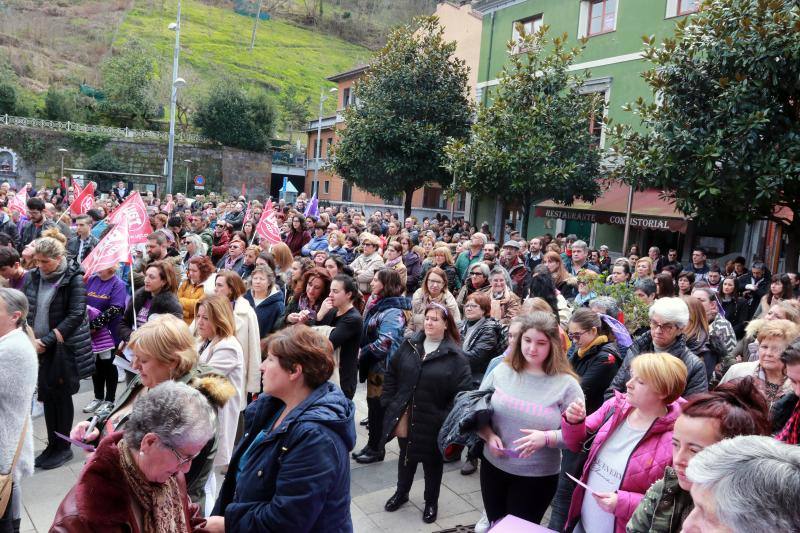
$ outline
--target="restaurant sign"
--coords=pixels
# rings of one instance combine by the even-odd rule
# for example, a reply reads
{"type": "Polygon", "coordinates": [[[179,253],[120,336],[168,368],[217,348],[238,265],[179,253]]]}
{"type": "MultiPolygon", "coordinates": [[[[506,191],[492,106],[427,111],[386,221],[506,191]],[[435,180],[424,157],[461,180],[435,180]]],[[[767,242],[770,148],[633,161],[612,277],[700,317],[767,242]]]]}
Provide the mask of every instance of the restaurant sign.
{"type": "MultiPolygon", "coordinates": [[[[541,207],[535,207],[535,216],[540,217],[581,221],[604,224],[625,225],[626,219],[625,214],[612,213],[584,210],[577,210],[561,208],[541,207]]],[[[630,226],[634,228],[680,232],[685,233],[688,226],[688,221],[684,219],[678,219],[659,217],[651,217],[632,214],[630,220],[630,226]]]]}

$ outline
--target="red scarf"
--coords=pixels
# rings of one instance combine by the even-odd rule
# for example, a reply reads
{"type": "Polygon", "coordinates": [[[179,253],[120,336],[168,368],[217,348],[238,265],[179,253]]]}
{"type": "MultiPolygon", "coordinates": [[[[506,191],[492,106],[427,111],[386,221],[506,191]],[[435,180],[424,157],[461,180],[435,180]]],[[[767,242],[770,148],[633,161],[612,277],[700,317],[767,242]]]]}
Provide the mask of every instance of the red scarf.
{"type": "Polygon", "coordinates": [[[797,445],[800,440],[800,399],[798,401],[791,416],[782,430],[776,437],[777,440],[788,444],[797,445]]]}

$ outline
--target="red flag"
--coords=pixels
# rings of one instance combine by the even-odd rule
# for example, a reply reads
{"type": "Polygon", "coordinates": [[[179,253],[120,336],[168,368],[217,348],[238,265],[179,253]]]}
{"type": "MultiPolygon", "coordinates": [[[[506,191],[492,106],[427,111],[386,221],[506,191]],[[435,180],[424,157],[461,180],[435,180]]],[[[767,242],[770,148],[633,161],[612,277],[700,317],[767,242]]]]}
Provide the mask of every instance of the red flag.
{"type": "Polygon", "coordinates": [[[252,215],[250,202],[248,202],[245,212],[244,219],[243,218],[244,222],[245,223],[250,220],[252,215]]]}
{"type": "Polygon", "coordinates": [[[74,194],[76,198],[81,194],[82,189],[81,187],[76,180],[72,179],[73,194],[74,194]]]}
{"type": "Polygon", "coordinates": [[[247,191],[245,182],[242,182],[241,189],[241,196],[242,196],[246,198],[247,194],[246,191],[247,191]]]}
{"type": "Polygon", "coordinates": [[[70,211],[76,215],[86,214],[87,211],[92,208],[94,201],[94,182],[90,182],[74,200],[70,206],[70,211]]]}
{"type": "Polygon", "coordinates": [[[271,199],[268,199],[261,217],[257,225],[256,230],[259,236],[271,244],[276,244],[281,242],[280,231],[273,207],[271,199]]]}
{"type": "Polygon", "coordinates": [[[28,189],[27,186],[15,194],[15,196],[9,200],[8,205],[9,210],[18,210],[21,214],[26,215],[28,214],[27,205],[26,206],[27,194],[28,189]]]}
{"type": "Polygon", "coordinates": [[[111,267],[121,262],[130,262],[129,243],[129,225],[127,217],[119,217],[119,222],[104,236],[83,261],[81,265],[85,272],[84,279],[88,279],[92,274],[111,267]]]}
{"type": "Polygon", "coordinates": [[[122,218],[127,218],[129,229],[129,245],[147,242],[147,236],[153,232],[146,209],[145,205],[138,192],[134,190],[121,205],[110,214],[106,221],[110,224],[119,224],[122,218]]]}

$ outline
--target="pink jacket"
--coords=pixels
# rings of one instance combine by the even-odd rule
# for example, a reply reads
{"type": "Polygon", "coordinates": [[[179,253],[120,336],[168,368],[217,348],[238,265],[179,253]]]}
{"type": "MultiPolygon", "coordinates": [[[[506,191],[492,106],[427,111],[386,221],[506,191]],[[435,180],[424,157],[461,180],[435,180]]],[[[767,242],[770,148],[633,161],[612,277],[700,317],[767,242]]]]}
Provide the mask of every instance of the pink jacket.
{"type": "MultiPolygon", "coordinates": [[[[672,465],[672,434],[674,423],[680,413],[680,404],[686,401],[680,398],[668,406],[668,414],[656,420],[636,447],[628,460],[617,495],[618,500],[615,512],[615,533],[625,533],[626,525],[645,493],[654,482],[662,478],[665,467],[672,465]]],[[[587,431],[595,431],[602,423],[609,409],[614,408],[613,416],[598,430],[590,450],[580,479],[584,482],[587,480],[590,468],[603,444],[609,436],[627,417],[633,409],[624,393],[615,392],[615,397],[608,400],[582,423],[572,425],[562,418],[562,433],[564,441],[571,450],[578,451],[584,442],[587,431]]],[[[566,531],[571,531],[579,521],[585,490],[580,486],[576,486],[572,498],[568,516],[566,531]]]]}

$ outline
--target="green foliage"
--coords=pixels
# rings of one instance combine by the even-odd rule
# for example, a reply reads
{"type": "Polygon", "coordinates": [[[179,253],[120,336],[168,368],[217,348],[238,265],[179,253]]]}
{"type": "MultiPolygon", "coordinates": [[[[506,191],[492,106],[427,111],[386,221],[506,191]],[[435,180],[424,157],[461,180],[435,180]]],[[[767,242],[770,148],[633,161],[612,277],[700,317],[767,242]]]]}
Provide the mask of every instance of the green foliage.
{"type": "Polygon", "coordinates": [[[467,86],[467,68],[462,60],[455,57],[455,42],[444,42],[443,33],[436,17],[423,17],[393,31],[386,46],[370,61],[370,69],[355,88],[360,103],[345,110],[346,125],[334,154],[333,169],[344,179],[386,199],[405,193],[405,216],[409,216],[412,193],[427,183],[438,183],[446,187],[453,177],[444,167],[443,149],[448,139],[464,137],[468,131],[471,111],[467,86]]]}
{"type": "Polygon", "coordinates": [[[273,103],[262,90],[249,95],[238,85],[230,81],[221,81],[215,85],[205,99],[200,102],[194,117],[195,125],[199,127],[205,136],[224,145],[254,151],[263,151],[268,150],[276,119],[276,111],[273,103]]]}
{"type": "Polygon", "coordinates": [[[797,265],[797,245],[800,240],[800,83],[800,7],[797,3],[780,0],[714,0],[705,2],[700,13],[677,24],[674,36],[657,45],[652,37],[645,37],[644,55],[654,67],[643,75],[655,95],[661,98],[660,106],[641,99],[628,106],[645,127],[643,133],[622,125],[614,127],[615,146],[625,159],[617,174],[638,187],[654,187],[664,190],[681,211],[698,219],[749,220],[768,218],[782,224],[790,236],[786,252],[788,270],[797,265]],[[791,224],[787,212],[794,213],[791,224]]]}
{"type": "Polygon", "coordinates": [[[71,145],[74,152],[81,153],[90,157],[94,155],[104,148],[111,139],[109,136],[102,134],[75,132],[67,132],[66,135],[70,140],[71,145]]]}
{"type": "Polygon", "coordinates": [[[0,85],[0,114],[4,114],[15,115],[17,108],[17,91],[15,86],[8,82],[2,82],[0,85]]]}
{"type": "MultiPolygon", "coordinates": [[[[125,171],[124,165],[109,151],[103,150],[90,157],[87,164],[89,169],[95,170],[117,172],[125,171]]],[[[105,178],[106,175],[100,174],[90,173],[86,176],[89,180],[98,181],[105,178]]]]}
{"type": "Polygon", "coordinates": [[[21,132],[17,132],[16,136],[16,143],[18,147],[18,152],[22,159],[30,163],[35,163],[40,160],[47,150],[47,145],[45,141],[34,133],[21,132]]]}
{"type": "Polygon", "coordinates": [[[452,140],[446,148],[447,166],[455,177],[454,188],[478,194],[520,199],[523,206],[523,233],[527,233],[527,214],[534,199],[551,199],[569,206],[576,197],[592,202],[600,193],[600,150],[593,146],[588,126],[591,115],[602,115],[602,103],[598,94],[581,94],[581,87],[590,74],[573,75],[568,70],[582,48],[566,48],[567,35],[547,38],[548,27],[544,26],[535,34],[525,34],[522,26],[518,26],[521,36],[521,43],[509,42],[510,61],[500,74],[497,89],[493,92],[491,105],[480,105],[469,140],[452,140]]]}
{"type": "Polygon", "coordinates": [[[625,327],[632,335],[638,328],[645,327],[649,324],[649,307],[645,302],[635,295],[633,285],[627,283],[621,284],[606,284],[608,274],[604,274],[591,280],[588,284],[590,292],[595,292],[597,296],[608,296],[614,298],[623,314],[625,318],[625,327]]]}
{"type": "Polygon", "coordinates": [[[106,122],[122,127],[146,128],[148,120],[156,115],[157,109],[155,96],[157,77],[154,51],[142,41],[132,40],[125,43],[124,47],[104,62],[101,67],[103,78],[103,91],[107,97],[100,105],[100,112],[106,122]]]}
{"type": "Polygon", "coordinates": [[[311,106],[311,98],[308,96],[303,97],[297,94],[297,89],[294,87],[288,87],[281,92],[279,101],[281,109],[280,110],[281,123],[284,131],[289,133],[291,142],[291,133],[300,131],[305,125],[309,118],[309,110],[311,106]]]}
{"type": "Polygon", "coordinates": [[[43,112],[43,117],[51,120],[64,121],[74,121],[78,120],[78,110],[76,104],[76,94],[66,91],[62,91],[52,86],[49,87],[45,97],[43,112]]]}

